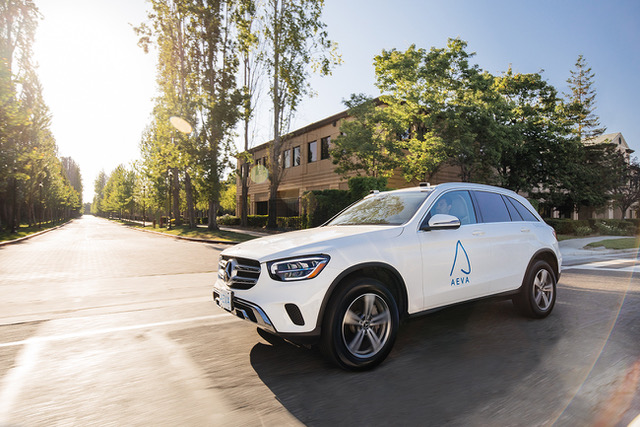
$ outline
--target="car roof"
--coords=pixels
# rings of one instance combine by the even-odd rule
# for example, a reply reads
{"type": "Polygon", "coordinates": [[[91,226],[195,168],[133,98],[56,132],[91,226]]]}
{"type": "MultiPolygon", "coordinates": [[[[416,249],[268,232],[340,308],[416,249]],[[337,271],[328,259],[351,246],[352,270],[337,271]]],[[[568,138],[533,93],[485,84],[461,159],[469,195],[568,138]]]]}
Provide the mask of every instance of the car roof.
{"type": "Polygon", "coordinates": [[[435,185],[422,185],[418,187],[413,187],[397,190],[393,190],[393,192],[431,192],[436,191],[439,193],[449,190],[473,190],[497,192],[499,193],[518,196],[514,191],[507,189],[490,185],[462,182],[450,182],[448,183],[443,183],[435,185]]]}

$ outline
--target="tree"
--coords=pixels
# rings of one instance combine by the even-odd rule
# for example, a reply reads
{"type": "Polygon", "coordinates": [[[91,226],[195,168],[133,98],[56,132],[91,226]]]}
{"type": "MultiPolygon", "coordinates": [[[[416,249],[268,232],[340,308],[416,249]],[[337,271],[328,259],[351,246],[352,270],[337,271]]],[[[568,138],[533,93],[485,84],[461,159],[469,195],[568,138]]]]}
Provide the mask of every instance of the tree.
{"type": "Polygon", "coordinates": [[[384,112],[387,122],[404,129],[404,137],[397,143],[407,151],[405,174],[408,179],[429,177],[446,161],[460,168],[460,176],[463,181],[486,181],[499,157],[499,150],[502,143],[494,118],[498,97],[492,89],[493,79],[490,74],[482,72],[477,65],[470,65],[469,60],[474,54],[466,52],[467,43],[459,39],[449,39],[446,49],[432,48],[428,51],[411,46],[405,51],[385,50],[374,58],[376,73],[376,85],[383,94],[380,98],[385,105],[384,112]]]}
{"type": "Polygon", "coordinates": [[[159,64],[157,80],[161,95],[157,100],[154,122],[144,139],[143,153],[152,176],[151,182],[159,183],[158,163],[170,169],[173,181],[174,207],[178,208],[178,181],[179,170],[183,170],[190,226],[194,227],[194,208],[192,175],[196,180],[195,185],[209,201],[209,229],[217,229],[216,214],[218,209],[221,185],[221,177],[228,164],[229,144],[233,128],[237,120],[241,94],[236,86],[235,77],[237,64],[232,37],[234,30],[233,12],[236,2],[217,0],[151,0],[153,12],[149,13],[149,24],[143,24],[135,29],[140,38],[140,44],[147,52],[150,45],[158,46],[159,64]],[[170,117],[176,115],[186,120],[192,125],[193,130],[188,136],[165,126],[170,117]],[[166,161],[162,153],[173,151],[171,159],[166,161]]]}
{"type": "Polygon", "coordinates": [[[566,112],[567,118],[574,124],[574,132],[579,136],[580,140],[591,139],[605,133],[606,127],[600,125],[599,118],[595,113],[596,105],[595,103],[596,91],[593,86],[595,74],[588,65],[583,55],[580,54],[575,64],[575,70],[570,71],[571,76],[567,81],[571,90],[571,94],[567,95],[567,101],[566,112]]]}
{"type": "Polygon", "coordinates": [[[264,64],[270,81],[270,93],[273,111],[273,141],[269,147],[269,208],[268,228],[276,228],[276,209],[277,193],[284,169],[281,164],[283,137],[288,131],[291,118],[303,96],[307,94],[309,89],[308,78],[310,69],[319,71],[323,75],[329,74],[333,65],[340,62],[335,53],[335,47],[329,39],[325,29],[326,25],[320,20],[324,0],[267,0],[263,17],[265,46],[264,64]]]}
{"type": "Polygon", "coordinates": [[[243,134],[244,150],[239,156],[241,166],[238,172],[241,186],[240,207],[241,226],[248,226],[248,201],[249,175],[252,159],[248,152],[251,144],[250,124],[254,116],[257,99],[259,95],[259,86],[263,72],[261,56],[263,47],[258,36],[261,30],[257,27],[260,23],[257,13],[256,3],[252,0],[242,1],[236,11],[236,19],[238,30],[238,47],[242,79],[243,101],[241,109],[241,120],[243,124],[243,134]]]}
{"type": "Polygon", "coordinates": [[[620,178],[619,185],[613,190],[615,204],[621,209],[623,218],[623,220],[626,216],[626,212],[635,204],[640,202],[640,164],[636,157],[634,160],[628,163],[625,162],[624,173],[620,178]]]}
{"type": "Polygon", "coordinates": [[[349,115],[351,119],[343,122],[340,129],[341,134],[333,143],[330,153],[334,164],[336,164],[335,172],[347,177],[354,172],[356,176],[389,177],[401,163],[402,153],[397,142],[398,136],[398,130],[393,128],[384,118],[384,109],[379,106],[380,102],[363,94],[352,94],[350,99],[342,101],[349,109],[349,115]]]}
{"type": "Polygon", "coordinates": [[[91,206],[91,213],[95,215],[103,215],[106,211],[102,205],[102,203],[104,196],[104,189],[106,185],[108,177],[104,171],[105,170],[101,170],[96,178],[94,182],[94,197],[93,202],[91,206]]]}
{"type": "Polygon", "coordinates": [[[502,75],[495,78],[494,88],[504,101],[504,107],[499,118],[501,124],[505,142],[502,146],[497,172],[500,186],[519,192],[526,192],[535,197],[543,197],[551,191],[562,191],[575,170],[582,145],[578,139],[574,137],[562,116],[562,101],[558,98],[556,89],[545,81],[539,73],[525,74],[515,73],[510,69],[502,75]]]}

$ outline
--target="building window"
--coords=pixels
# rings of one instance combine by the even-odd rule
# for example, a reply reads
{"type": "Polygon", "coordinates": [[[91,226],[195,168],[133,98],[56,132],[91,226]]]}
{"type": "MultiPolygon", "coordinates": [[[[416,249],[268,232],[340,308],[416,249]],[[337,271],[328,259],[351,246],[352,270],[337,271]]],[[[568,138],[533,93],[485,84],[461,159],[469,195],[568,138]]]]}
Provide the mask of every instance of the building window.
{"type": "Polygon", "coordinates": [[[321,160],[328,159],[330,158],[330,154],[329,151],[331,142],[330,137],[323,137],[325,138],[321,138],[321,160]]]}
{"type": "Polygon", "coordinates": [[[309,143],[308,147],[309,149],[308,154],[309,152],[308,163],[318,162],[318,141],[314,141],[309,143]]]}
{"type": "Polygon", "coordinates": [[[300,146],[298,146],[293,148],[293,166],[299,166],[301,163],[301,150],[300,146]]]}
{"type": "Polygon", "coordinates": [[[313,142],[308,143],[308,163],[316,162],[318,160],[317,155],[317,141],[313,141],[313,142]]]}
{"type": "Polygon", "coordinates": [[[283,166],[286,170],[286,168],[290,168],[292,166],[291,157],[291,150],[285,150],[283,154],[283,166]]]}

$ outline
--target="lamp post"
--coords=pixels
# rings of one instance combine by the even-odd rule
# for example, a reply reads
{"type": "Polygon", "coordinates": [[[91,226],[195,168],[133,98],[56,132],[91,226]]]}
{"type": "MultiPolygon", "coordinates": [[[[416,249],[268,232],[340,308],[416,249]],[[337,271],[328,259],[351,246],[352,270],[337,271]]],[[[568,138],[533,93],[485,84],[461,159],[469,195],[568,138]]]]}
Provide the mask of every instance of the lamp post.
{"type": "Polygon", "coordinates": [[[44,202],[42,196],[43,187],[43,183],[41,182],[39,183],[40,201],[40,217],[38,223],[38,227],[40,230],[42,223],[43,218],[44,216],[44,202]]]}
{"type": "Polygon", "coordinates": [[[13,169],[14,176],[13,179],[13,196],[12,219],[12,233],[16,233],[17,231],[17,223],[16,225],[17,217],[17,176],[16,178],[17,173],[17,169],[15,166],[13,169]]]}
{"type": "Polygon", "coordinates": [[[168,224],[168,229],[171,230],[171,199],[172,193],[171,195],[172,185],[172,179],[173,175],[171,170],[169,170],[168,173],[169,184],[168,189],[169,189],[168,193],[169,201],[168,224]]]}
{"type": "Polygon", "coordinates": [[[146,213],[145,210],[146,204],[145,206],[146,192],[146,187],[147,186],[143,185],[143,227],[144,229],[146,225],[145,222],[146,213]]]}

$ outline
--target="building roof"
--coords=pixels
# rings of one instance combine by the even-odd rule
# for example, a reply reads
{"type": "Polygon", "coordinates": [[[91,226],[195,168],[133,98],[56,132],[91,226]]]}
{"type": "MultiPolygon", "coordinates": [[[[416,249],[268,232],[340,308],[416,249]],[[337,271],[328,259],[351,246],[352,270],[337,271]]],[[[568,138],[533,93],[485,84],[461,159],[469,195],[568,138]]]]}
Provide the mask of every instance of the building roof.
{"type": "Polygon", "coordinates": [[[587,139],[584,139],[582,142],[586,145],[596,145],[601,144],[608,143],[616,145],[619,149],[628,153],[632,153],[635,151],[630,149],[620,131],[614,133],[610,133],[587,139]]]}
{"type": "MultiPolygon", "coordinates": [[[[310,124],[306,126],[293,131],[287,134],[282,136],[283,139],[287,139],[295,137],[306,133],[318,128],[325,126],[329,124],[345,118],[349,116],[348,111],[350,110],[346,110],[328,117],[319,121],[310,124]]],[[[264,148],[268,146],[273,143],[273,139],[267,142],[257,146],[253,147],[248,150],[250,152],[254,152],[264,148]]]]}

